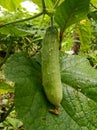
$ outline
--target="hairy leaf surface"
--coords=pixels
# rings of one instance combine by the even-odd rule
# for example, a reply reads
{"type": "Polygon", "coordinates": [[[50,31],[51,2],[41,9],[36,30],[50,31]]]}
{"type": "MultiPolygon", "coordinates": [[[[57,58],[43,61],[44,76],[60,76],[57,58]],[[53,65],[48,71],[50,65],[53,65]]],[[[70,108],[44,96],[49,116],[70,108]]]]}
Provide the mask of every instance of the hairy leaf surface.
{"type": "Polygon", "coordinates": [[[63,55],[60,60],[63,85],[63,98],[62,102],[60,106],[60,114],[57,116],[49,112],[49,109],[54,108],[47,100],[45,95],[43,89],[41,81],[41,66],[39,62],[39,57],[33,57],[31,60],[26,53],[19,53],[15,54],[9,58],[6,64],[5,73],[7,78],[8,78],[16,83],[15,88],[15,104],[16,110],[19,116],[23,122],[27,130],[33,130],[31,129],[40,130],[52,130],[50,129],[57,130],[64,130],[62,129],[71,130],[96,130],[97,126],[97,103],[90,98],[84,93],[86,89],[79,91],[80,88],[76,90],[77,86],[78,80],[81,86],[82,83],[82,87],[81,89],[85,87],[86,83],[85,77],[84,79],[83,76],[87,76],[89,73],[89,77],[90,81],[86,87],[89,89],[92,85],[96,87],[93,81],[97,82],[95,77],[91,77],[97,73],[96,70],[94,74],[94,72],[85,58],[83,58],[75,56],[67,57],[63,55]],[[90,67],[92,72],[90,76],[89,72],[87,75],[87,70],[89,69],[90,71],[90,67]],[[75,68],[75,63],[79,67],[75,68]],[[82,63],[85,68],[82,69],[82,63]],[[65,85],[68,84],[70,85],[65,85]],[[81,74],[82,71],[82,75],[81,74]]]}
{"type": "Polygon", "coordinates": [[[54,115],[50,113],[49,114],[49,109],[54,107],[48,103],[50,102],[47,101],[45,96],[43,90],[41,82],[40,72],[38,71],[40,66],[35,59],[35,58],[32,59],[32,63],[31,61],[25,53],[18,53],[20,54],[16,54],[9,58],[9,59],[6,64],[6,76],[13,81],[17,82],[16,83],[15,88],[15,104],[16,110],[19,115],[21,118],[27,129],[28,130],[33,130],[31,129],[39,130],[47,129],[45,130],[52,130],[50,129],[57,130],[67,128],[69,129],[70,127],[74,126],[74,128],[78,129],[79,127],[72,119],[64,110],[63,107],[61,107],[60,114],[59,116],[54,115]],[[70,122],[68,123],[63,123],[65,122],[70,122]],[[71,126],[69,125],[72,124],[71,126]]]}
{"type": "Polygon", "coordinates": [[[90,66],[90,64],[86,58],[82,58],[81,56],[72,55],[74,56],[69,56],[63,55],[65,56],[62,56],[60,61],[61,67],[61,72],[62,82],[63,82],[73,87],[77,90],[80,91],[86,95],[90,98],[97,102],[97,71],[90,66]]]}

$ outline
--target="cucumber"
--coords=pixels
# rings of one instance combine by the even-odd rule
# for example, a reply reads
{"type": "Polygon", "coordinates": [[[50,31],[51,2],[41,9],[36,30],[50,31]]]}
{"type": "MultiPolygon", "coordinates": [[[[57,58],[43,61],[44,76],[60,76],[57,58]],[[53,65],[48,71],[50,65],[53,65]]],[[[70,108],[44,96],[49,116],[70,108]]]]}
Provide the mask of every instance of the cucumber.
{"type": "Polygon", "coordinates": [[[50,103],[57,107],[59,107],[60,104],[62,99],[62,90],[61,77],[60,73],[59,56],[59,47],[58,32],[56,28],[57,27],[51,26],[47,28],[46,33],[43,40],[42,45],[42,81],[45,93],[50,103]]]}

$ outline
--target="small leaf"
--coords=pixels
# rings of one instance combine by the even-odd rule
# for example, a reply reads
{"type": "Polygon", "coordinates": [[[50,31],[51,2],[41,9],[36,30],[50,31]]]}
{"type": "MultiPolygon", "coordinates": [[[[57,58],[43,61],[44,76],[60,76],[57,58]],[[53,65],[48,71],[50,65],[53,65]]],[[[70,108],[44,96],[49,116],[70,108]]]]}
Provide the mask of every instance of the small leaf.
{"type": "Polygon", "coordinates": [[[58,24],[62,30],[66,29],[66,28],[75,23],[78,22],[85,17],[86,17],[87,14],[89,10],[89,4],[90,0],[65,0],[56,10],[55,16],[55,20],[58,24]]]}
{"type": "Polygon", "coordinates": [[[97,6],[97,1],[95,0],[91,0],[91,3],[96,6],[97,6]]]}
{"type": "Polygon", "coordinates": [[[5,93],[12,92],[14,91],[14,87],[12,87],[9,85],[5,83],[0,81],[0,95],[5,93]]]}
{"type": "Polygon", "coordinates": [[[9,124],[10,124],[16,129],[24,125],[23,124],[20,120],[14,118],[8,117],[6,118],[8,119],[6,119],[9,124]]]}

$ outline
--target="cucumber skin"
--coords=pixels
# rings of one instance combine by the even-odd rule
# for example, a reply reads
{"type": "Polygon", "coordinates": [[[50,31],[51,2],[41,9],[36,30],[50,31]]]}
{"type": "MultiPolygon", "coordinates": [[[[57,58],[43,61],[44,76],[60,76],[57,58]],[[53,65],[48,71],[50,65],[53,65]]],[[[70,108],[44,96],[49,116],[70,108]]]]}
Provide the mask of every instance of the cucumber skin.
{"type": "Polygon", "coordinates": [[[47,28],[46,33],[43,40],[42,47],[42,80],[45,93],[50,103],[56,106],[59,106],[62,99],[62,90],[61,77],[60,73],[59,56],[59,47],[58,32],[56,28],[51,26],[47,28]]]}

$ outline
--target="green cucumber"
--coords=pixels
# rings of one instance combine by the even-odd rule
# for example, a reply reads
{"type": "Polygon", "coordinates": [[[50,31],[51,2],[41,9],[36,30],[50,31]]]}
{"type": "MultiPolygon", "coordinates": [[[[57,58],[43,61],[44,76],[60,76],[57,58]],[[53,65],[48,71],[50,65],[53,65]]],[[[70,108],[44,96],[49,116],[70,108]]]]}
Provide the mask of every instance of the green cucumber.
{"type": "Polygon", "coordinates": [[[42,79],[44,90],[48,100],[49,100],[49,102],[57,107],[59,107],[60,104],[62,99],[62,90],[61,77],[60,73],[59,56],[59,47],[58,32],[56,28],[57,27],[51,26],[47,28],[46,33],[43,40],[42,45],[42,79]]]}

